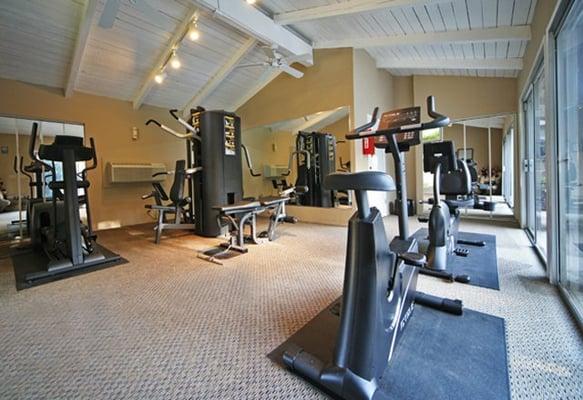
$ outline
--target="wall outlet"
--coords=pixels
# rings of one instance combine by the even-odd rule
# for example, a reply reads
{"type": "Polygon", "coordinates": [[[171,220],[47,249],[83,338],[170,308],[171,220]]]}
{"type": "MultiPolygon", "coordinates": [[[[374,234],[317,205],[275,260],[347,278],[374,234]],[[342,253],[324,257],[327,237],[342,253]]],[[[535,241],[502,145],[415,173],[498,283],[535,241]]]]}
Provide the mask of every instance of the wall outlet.
{"type": "Polygon", "coordinates": [[[139,138],[139,129],[136,127],[132,127],[132,140],[137,141],[139,138]]]}

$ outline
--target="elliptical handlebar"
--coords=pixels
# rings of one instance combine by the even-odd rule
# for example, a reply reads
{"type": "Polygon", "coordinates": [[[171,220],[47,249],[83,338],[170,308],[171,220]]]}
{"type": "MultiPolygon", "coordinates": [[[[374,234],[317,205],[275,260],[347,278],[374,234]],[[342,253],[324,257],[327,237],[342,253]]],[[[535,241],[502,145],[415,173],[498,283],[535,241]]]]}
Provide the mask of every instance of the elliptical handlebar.
{"type": "Polygon", "coordinates": [[[413,124],[375,131],[366,131],[376,123],[378,107],[374,109],[372,121],[356,129],[353,132],[346,135],[346,139],[352,140],[370,137],[389,136],[407,132],[420,131],[444,127],[450,124],[450,118],[435,111],[435,100],[434,96],[428,96],[427,101],[427,112],[430,117],[433,118],[431,121],[423,123],[413,124]]]}

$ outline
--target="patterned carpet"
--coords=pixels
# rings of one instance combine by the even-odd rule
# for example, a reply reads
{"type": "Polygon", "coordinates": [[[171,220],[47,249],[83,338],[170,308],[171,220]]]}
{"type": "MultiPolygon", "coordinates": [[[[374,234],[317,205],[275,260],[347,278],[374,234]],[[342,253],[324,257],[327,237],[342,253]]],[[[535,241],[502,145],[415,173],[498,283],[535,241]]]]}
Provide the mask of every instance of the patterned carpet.
{"type": "MultiPolygon", "coordinates": [[[[0,398],[5,399],[170,399],[316,399],[325,397],[303,381],[271,363],[265,356],[341,293],[346,233],[345,228],[304,224],[281,226],[278,241],[251,248],[248,254],[229,260],[222,267],[196,258],[195,250],[205,249],[218,241],[198,239],[176,231],[159,246],[153,245],[150,227],[138,226],[100,233],[99,242],[129,259],[128,264],[16,292],[10,258],[0,260],[0,398]]],[[[497,291],[459,284],[449,284],[427,277],[420,277],[421,290],[463,299],[467,307],[506,318],[512,394],[513,399],[583,399],[583,340],[554,287],[547,283],[541,266],[520,230],[484,222],[462,222],[462,230],[497,234],[501,290],[497,291]]],[[[395,232],[396,220],[389,219],[390,235],[395,232]]],[[[420,226],[412,220],[412,233],[420,226]]]]}

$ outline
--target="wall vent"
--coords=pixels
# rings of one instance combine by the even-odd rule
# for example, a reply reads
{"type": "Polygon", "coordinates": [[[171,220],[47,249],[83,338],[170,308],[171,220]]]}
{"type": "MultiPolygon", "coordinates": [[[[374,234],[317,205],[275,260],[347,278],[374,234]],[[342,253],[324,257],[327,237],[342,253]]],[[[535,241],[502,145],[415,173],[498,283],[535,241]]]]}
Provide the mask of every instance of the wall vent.
{"type": "Polygon", "coordinates": [[[156,177],[152,177],[153,174],[167,171],[165,165],[161,163],[107,163],[106,172],[109,183],[129,183],[152,182],[163,181],[167,177],[164,175],[160,175],[156,177]]]}

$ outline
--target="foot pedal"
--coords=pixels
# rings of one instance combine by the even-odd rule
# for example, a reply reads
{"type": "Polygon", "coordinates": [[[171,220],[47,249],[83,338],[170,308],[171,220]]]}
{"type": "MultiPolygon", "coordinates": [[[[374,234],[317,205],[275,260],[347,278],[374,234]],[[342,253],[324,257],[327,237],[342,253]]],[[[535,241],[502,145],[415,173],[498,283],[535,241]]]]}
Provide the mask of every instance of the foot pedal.
{"type": "Polygon", "coordinates": [[[469,250],[464,248],[456,248],[454,251],[454,252],[457,256],[466,257],[469,255],[469,250]]]}

